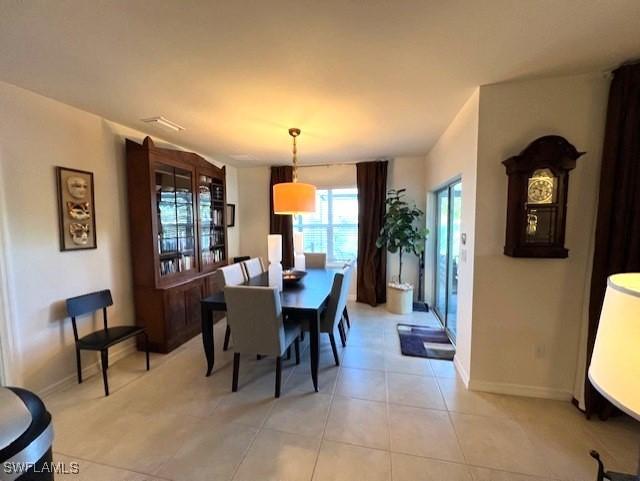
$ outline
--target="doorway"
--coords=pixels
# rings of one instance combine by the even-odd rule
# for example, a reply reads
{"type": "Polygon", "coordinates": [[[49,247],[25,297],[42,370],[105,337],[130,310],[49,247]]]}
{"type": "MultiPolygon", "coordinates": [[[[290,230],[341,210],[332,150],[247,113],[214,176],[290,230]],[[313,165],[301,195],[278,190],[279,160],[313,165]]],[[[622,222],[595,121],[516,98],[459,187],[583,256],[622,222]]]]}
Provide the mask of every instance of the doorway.
{"type": "Polygon", "coordinates": [[[451,339],[455,343],[457,330],[458,292],[458,274],[460,243],[461,202],[462,186],[461,180],[456,180],[436,192],[436,220],[435,261],[434,311],[447,331],[451,339]]]}

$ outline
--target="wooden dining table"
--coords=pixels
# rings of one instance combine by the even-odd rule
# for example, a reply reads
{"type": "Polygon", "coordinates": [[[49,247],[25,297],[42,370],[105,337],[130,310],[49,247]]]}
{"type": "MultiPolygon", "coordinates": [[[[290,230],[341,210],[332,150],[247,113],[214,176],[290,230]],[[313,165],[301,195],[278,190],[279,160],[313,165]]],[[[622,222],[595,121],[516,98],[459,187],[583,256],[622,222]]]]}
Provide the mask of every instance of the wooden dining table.
{"type": "MultiPolygon", "coordinates": [[[[322,313],[326,307],[331,290],[335,273],[341,270],[333,268],[309,268],[305,277],[297,283],[284,286],[281,292],[281,302],[283,315],[288,319],[299,321],[308,325],[310,348],[311,374],[315,391],[318,392],[319,336],[319,326],[322,313]]],[[[202,340],[207,363],[207,369],[206,376],[210,376],[214,366],[214,323],[213,312],[218,311],[226,311],[226,304],[223,290],[201,300],[202,320],[202,340]]],[[[269,286],[269,280],[267,271],[249,279],[242,285],[253,286],[269,286]]]]}

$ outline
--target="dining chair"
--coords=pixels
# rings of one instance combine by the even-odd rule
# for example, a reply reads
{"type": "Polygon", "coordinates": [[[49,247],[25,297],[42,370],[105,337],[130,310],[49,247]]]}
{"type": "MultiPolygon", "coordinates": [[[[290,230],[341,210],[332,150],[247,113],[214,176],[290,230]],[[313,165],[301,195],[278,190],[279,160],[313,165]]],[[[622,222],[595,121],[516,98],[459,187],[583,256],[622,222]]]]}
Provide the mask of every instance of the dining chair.
{"type": "Polygon", "coordinates": [[[346,304],[352,271],[351,267],[342,271],[335,274],[328,302],[327,307],[321,316],[319,328],[320,332],[328,334],[330,341],[336,366],[340,365],[334,333],[337,328],[341,337],[343,347],[346,346],[346,336],[342,322],[343,314],[346,304]]]}
{"type": "Polygon", "coordinates": [[[108,349],[113,346],[137,335],[143,335],[146,355],[146,370],[150,370],[148,337],[144,327],[138,326],[124,326],[108,327],[107,316],[107,307],[112,306],[113,302],[110,290],[103,290],[66,299],[67,314],[71,317],[75,344],[77,367],[77,376],[79,384],[83,382],[80,350],[101,351],[101,363],[105,395],[109,397],[109,390],[107,373],[108,365],[108,349]],[[103,313],[103,328],[79,338],[76,317],[87,314],[91,314],[101,309],[103,313]]]}
{"type": "MultiPolygon", "coordinates": [[[[244,283],[248,279],[243,268],[241,263],[236,263],[220,268],[219,270],[222,280],[224,286],[239,285],[244,283]]],[[[227,317],[227,323],[223,347],[223,351],[227,351],[229,346],[231,331],[227,317]]]]}
{"type": "Polygon", "coordinates": [[[305,260],[305,268],[326,268],[326,253],[314,253],[304,252],[305,260]]]}
{"type": "MultiPolygon", "coordinates": [[[[343,312],[344,318],[346,322],[347,328],[350,329],[351,327],[347,306],[345,304],[344,314],[343,312]]],[[[349,268],[355,268],[355,259],[350,259],[346,261],[345,262],[343,266],[344,269],[349,268]]]]}
{"type": "Polygon", "coordinates": [[[282,359],[285,352],[289,351],[291,344],[295,345],[296,364],[300,363],[299,337],[301,333],[300,323],[290,322],[284,323],[279,290],[275,287],[239,286],[226,286],[224,290],[227,309],[227,317],[234,334],[234,363],[233,370],[232,391],[236,392],[238,388],[239,367],[241,354],[264,355],[273,355],[276,359],[275,398],[280,397],[282,370],[282,359]]]}
{"type": "Polygon", "coordinates": [[[244,270],[247,279],[254,277],[264,272],[263,266],[260,258],[256,257],[251,259],[247,260],[242,263],[244,270]]]}

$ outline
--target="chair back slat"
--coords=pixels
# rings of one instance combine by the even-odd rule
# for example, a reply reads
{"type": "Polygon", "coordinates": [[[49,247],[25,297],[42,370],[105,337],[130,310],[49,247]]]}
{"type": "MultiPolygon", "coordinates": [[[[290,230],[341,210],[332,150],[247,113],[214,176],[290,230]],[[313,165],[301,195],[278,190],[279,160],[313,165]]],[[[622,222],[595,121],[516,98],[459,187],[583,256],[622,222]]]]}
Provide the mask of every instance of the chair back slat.
{"type": "Polygon", "coordinates": [[[312,253],[304,252],[305,260],[305,268],[326,268],[326,253],[312,253]]]}
{"type": "Polygon", "coordinates": [[[243,264],[245,271],[246,277],[249,279],[253,277],[257,276],[263,272],[262,264],[259,258],[256,257],[243,262],[243,264]]]}
{"type": "Polygon", "coordinates": [[[224,290],[227,309],[227,319],[233,335],[234,351],[247,354],[260,354],[278,356],[282,354],[285,348],[285,338],[280,295],[277,287],[237,286],[226,286],[224,290]]]}
{"type": "Polygon", "coordinates": [[[105,309],[113,304],[113,302],[110,290],[107,289],[67,299],[66,302],[67,312],[70,317],[75,317],[95,312],[100,309],[105,309]]]}
{"type": "Polygon", "coordinates": [[[223,267],[219,270],[221,273],[223,281],[225,286],[234,285],[238,285],[242,284],[246,281],[246,277],[241,263],[236,263],[223,267]]]}

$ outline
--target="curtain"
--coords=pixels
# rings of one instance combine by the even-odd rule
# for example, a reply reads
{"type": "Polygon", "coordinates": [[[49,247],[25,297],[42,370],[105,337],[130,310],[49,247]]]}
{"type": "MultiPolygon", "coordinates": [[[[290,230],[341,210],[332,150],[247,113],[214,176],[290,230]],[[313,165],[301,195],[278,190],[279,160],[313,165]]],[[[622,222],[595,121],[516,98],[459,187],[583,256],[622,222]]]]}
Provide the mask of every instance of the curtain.
{"type": "Polygon", "coordinates": [[[387,161],[357,163],[358,213],[358,248],[357,271],[357,301],[366,303],[372,306],[386,302],[386,250],[377,248],[376,242],[383,224],[387,184],[387,161]]]}
{"type": "MultiPolygon", "coordinates": [[[[592,274],[589,303],[589,325],[587,343],[587,369],[591,358],[608,276],[619,272],[640,271],[640,64],[620,66],[614,73],[609,95],[601,171],[592,274]]],[[[585,385],[585,405],[587,417],[596,414],[605,419],[612,411],[612,407],[586,379],[585,385]]]]}
{"type": "Polygon", "coordinates": [[[293,224],[291,215],[280,215],[274,214],[273,203],[273,185],[279,183],[292,182],[293,178],[293,170],[292,166],[275,166],[271,168],[269,196],[270,202],[269,208],[270,218],[270,234],[282,234],[282,265],[284,269],[293,268],[293,224]]]}

